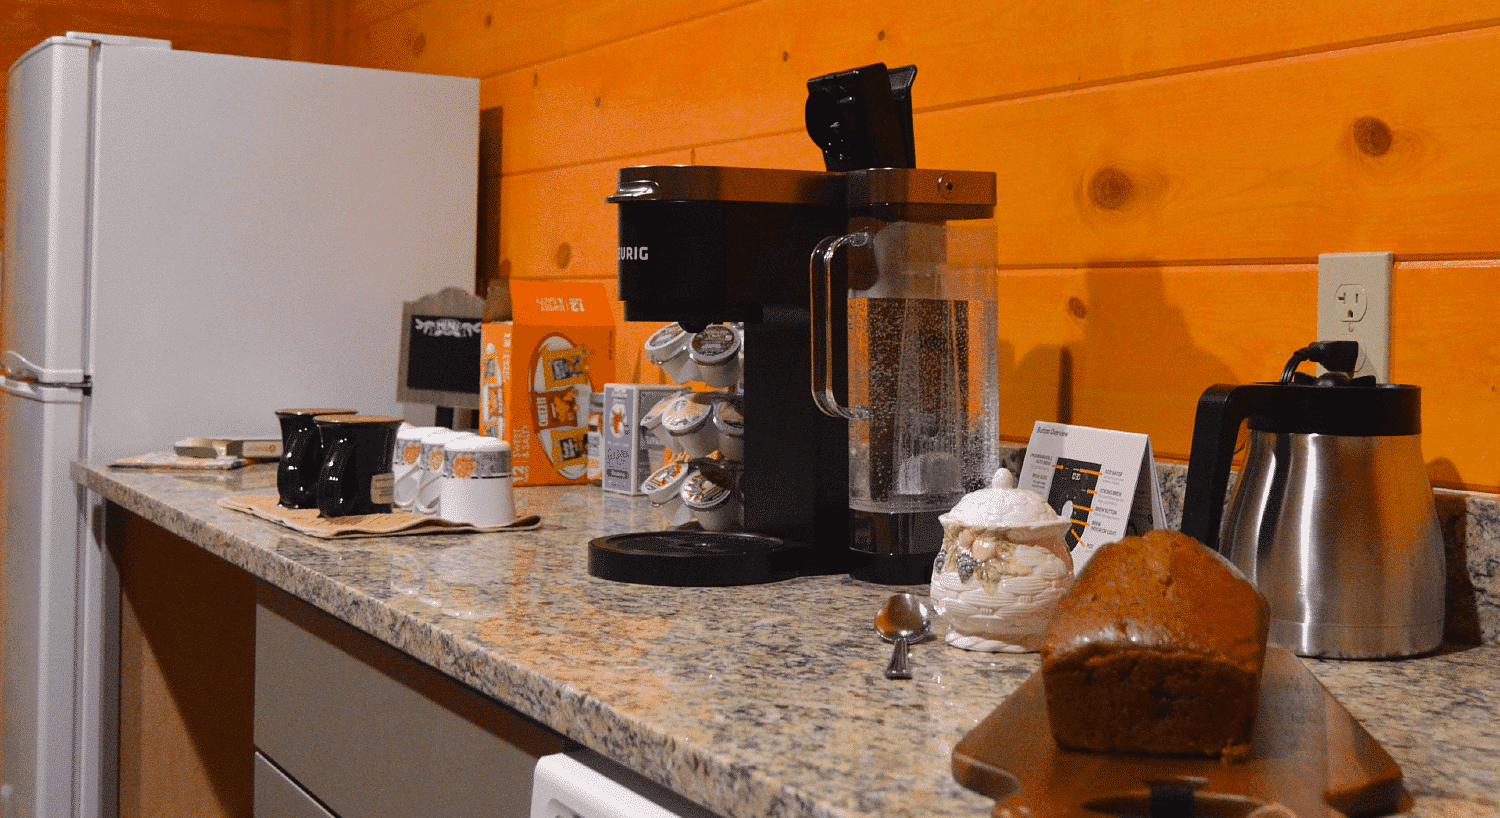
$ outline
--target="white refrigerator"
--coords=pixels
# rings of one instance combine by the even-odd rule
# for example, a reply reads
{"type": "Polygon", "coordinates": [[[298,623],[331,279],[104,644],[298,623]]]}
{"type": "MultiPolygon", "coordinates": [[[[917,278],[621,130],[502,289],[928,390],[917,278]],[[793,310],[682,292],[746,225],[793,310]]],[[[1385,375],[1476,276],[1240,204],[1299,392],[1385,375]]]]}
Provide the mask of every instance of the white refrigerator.
{"type": "Polygon", "coordinates": [[[0,814],[7,818],[85,818],[113,811],[113,647],[118,581],[96,535],[103,504],[71,483],[68,464],[78,458],[98,462],[169,449],[179,438],[225,434],[276,435],[275,408],[334,405],[431,422],[429,407],[404,407],[395,400],[402,303],[452,286],[471,289],[474,276],[478,133],[478,80],[178,51],[165,41],[71,33],[39,43],[9,68],[7,92],[3,273],[0,467],[3,471],[5,619],[3,768],[0,772],[0,814]]]}

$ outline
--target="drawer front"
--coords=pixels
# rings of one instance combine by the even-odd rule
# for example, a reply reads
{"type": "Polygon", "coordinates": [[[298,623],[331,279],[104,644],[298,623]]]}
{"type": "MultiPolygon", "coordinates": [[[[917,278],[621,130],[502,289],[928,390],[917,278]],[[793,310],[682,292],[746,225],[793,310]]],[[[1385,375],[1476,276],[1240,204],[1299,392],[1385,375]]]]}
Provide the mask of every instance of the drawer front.
{"type": "Polygon", "coordinates": [[[339,818],[320,806],[317,801],[257,752],[254,756],[254,789],[253,818],[339,818]]]}
{"type": "Polygon", "coordinates": [[[509,709],[368,636],[268,586],[261,587],[256,623],[255,746],[341,818],[527,818],[532,774],[537,758],[563,749],[561,738],[509,709]]]}

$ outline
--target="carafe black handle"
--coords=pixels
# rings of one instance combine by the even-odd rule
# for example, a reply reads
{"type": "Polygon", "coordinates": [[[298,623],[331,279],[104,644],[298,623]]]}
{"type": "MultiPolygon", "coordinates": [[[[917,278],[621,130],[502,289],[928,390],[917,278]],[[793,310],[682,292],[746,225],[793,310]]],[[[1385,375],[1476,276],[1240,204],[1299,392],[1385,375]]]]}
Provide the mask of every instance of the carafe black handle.
{"type": "Polygon", "coordinates": [[[1273,412],[1275,405],[1283,396],[1284,388],[1276,384],[1255,383],[1242,385],[1220,384],[1208,388],[1200,398],[1195,417],[1181,527],[1182,532],[1217,550],[1230,469],[1240,426],[1249,418],[1273,412]]]}

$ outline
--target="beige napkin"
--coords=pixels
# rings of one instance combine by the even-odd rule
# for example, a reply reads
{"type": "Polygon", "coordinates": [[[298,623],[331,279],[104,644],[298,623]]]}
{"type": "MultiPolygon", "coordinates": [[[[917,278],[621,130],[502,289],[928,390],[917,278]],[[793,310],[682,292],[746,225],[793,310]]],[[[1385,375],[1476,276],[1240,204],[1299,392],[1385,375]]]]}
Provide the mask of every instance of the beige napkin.
{"type": "Polygon", "coordinates": [[[327,518],[320,517],[317,509],[287,509],[278,505],[279,499],[277,495],[245,495],[220,498],[218,505],[222,507],[251,514],[309,535],[325,539],[420,534],[517,531],[535,529],[540,525],[540,517],[535,515],[523,516],[504,526],[481,527],[448,521],[429,515],[398,511],[390,513],[327,518]]]}

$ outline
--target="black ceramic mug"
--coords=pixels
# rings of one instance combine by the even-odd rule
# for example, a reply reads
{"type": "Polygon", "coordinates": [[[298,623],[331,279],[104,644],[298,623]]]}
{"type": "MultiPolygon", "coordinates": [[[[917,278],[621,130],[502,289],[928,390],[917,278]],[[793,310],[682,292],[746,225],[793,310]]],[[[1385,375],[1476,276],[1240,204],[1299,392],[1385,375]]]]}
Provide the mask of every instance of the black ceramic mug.
{"type": "Polygon", "coordinates": [[[390,513],[394,478],[392,466],[394,444],[402,419],[393,417],[366,415],[324,415],[314,418],[323,444],[324,456],[316,486],[317,507],[321,517],[341,517],[353,515],[390,513]]]}
{"type": "Polygon", "coordinates": [[[283,453],[278,465],[277,484],[280,506],[285,508],[308,509],[317,507],[315,488],[323,460],[323,450],[314,417],[318,415],[355,415],[357,410],[330,408],[295,408],[276,411],[282,435],[283,453]]]}

